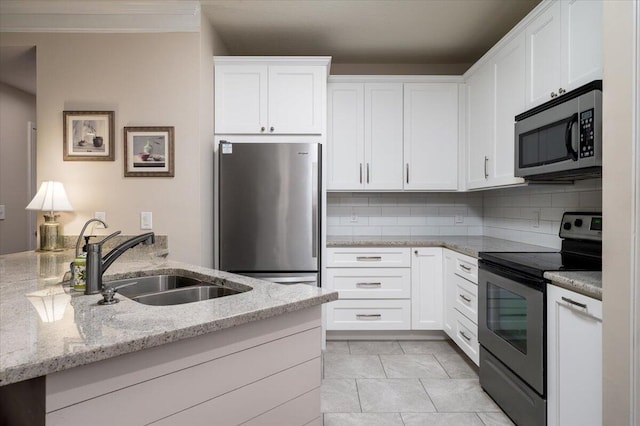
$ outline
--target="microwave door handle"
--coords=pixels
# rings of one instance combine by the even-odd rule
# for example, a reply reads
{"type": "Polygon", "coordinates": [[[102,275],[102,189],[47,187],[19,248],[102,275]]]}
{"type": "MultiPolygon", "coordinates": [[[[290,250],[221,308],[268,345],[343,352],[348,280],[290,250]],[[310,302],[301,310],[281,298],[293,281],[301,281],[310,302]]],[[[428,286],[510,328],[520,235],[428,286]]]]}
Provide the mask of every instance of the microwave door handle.
{"type": "Polygon", "coordinates": [[[565,144],[567,152],[568,157],[574,161],[578,161],[578,155],[577,151],[573,147],[573,125],[578,123],[578,113],[575,113],[568,122],[565,132],[565,144]]]}

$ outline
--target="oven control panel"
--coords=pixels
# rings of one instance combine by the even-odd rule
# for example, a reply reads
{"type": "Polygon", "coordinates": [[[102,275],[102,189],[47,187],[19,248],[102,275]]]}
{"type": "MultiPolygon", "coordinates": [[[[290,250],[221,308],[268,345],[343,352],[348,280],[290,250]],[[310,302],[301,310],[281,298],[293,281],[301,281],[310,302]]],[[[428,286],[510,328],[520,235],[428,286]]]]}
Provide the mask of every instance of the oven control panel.
{"type": "Polygon", "coordinates": [[[559,237],[564,238],[581,240],[602,241],[602,213],[586,212],[565,212],[563,216],[560,228],[559,237]]]}

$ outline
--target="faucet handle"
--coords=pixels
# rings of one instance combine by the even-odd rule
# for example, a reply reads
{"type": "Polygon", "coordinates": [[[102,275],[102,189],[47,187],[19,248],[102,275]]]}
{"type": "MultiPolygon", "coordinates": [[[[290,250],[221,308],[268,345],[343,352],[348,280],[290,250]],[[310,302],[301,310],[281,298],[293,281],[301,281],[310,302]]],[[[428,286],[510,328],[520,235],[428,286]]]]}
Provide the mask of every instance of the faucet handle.
{"type": "Polygon", "coordinates": [[[119,302],[119,299],[114,297],[116,292],[117,292],[117,289],[110,286],[103,286],[101,293],[102,297],[104,298],[97,303],[100,305],[108,305],[115,304],[119,302]]]}

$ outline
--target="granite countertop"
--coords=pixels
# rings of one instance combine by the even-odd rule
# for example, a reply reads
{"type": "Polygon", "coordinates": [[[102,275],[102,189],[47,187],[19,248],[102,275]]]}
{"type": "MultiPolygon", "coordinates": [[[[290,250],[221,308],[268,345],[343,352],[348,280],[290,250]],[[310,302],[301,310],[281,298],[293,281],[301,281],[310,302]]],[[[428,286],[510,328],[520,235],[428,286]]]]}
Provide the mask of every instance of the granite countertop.
{"type": "Polygon", "coordinates": [[[339,293],[305,285],[285,286],[215,270],[167,260],[156,256],[146,256],[143,260],[118,259],[105,274],[104,281],[144,275],[169,274],[180,274],[222,282],[230,287],[241,288],[252,287],[250,291],[222,298],[174,306],[152,306],[140,304],[118,294],[121,303],[109,306],[99,306],[100,295],[85,295],[72,290],[61,282],[74,256],[73,249],[58,253],[26,252],[0,256],[0,386],[9,384],[132,352],[279,315],[336,300],[339,293]],[[36,310],[44,306],[53,307],[48,316],[51,322],[46,322],[47,315],[36,310]]]}
{"type": "Polygon", "coordinates": [[[545,278],[551,280],[552,284],[602,301],[602,271],[576,271],[576,272],[560,271],[556,272],[546,272],[544,275],[545,278]]]}
{"type": "Polygon", "coordinates": [[[372,247],[444,247],[464,254],[470,256],[478,258],[480,252],[524,252],[535,251],[539,252],[558,251],[558,249],[547,247],[521,243],[491,237],[479,236],[429,236],[419,237],[397,236],[386,236],[384,237],[327,237],[327,247],[359,247],[363,246],[372,247]]]}

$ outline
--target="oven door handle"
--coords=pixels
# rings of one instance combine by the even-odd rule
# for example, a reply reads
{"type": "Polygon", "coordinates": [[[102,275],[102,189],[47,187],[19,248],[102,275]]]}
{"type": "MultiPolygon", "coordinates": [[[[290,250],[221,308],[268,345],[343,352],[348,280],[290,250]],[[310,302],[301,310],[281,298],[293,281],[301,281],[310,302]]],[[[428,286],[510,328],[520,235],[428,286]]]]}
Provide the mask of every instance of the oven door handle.
{"type": "Polygon", "coordinates": [[[578,123],[578,113],[574,113],[568,122],[565,132],[565,144],[568,158],[570,158],[574,161],[578,161],[578,155],[577,151],[573,148],[573,126],[578,123]]]}

